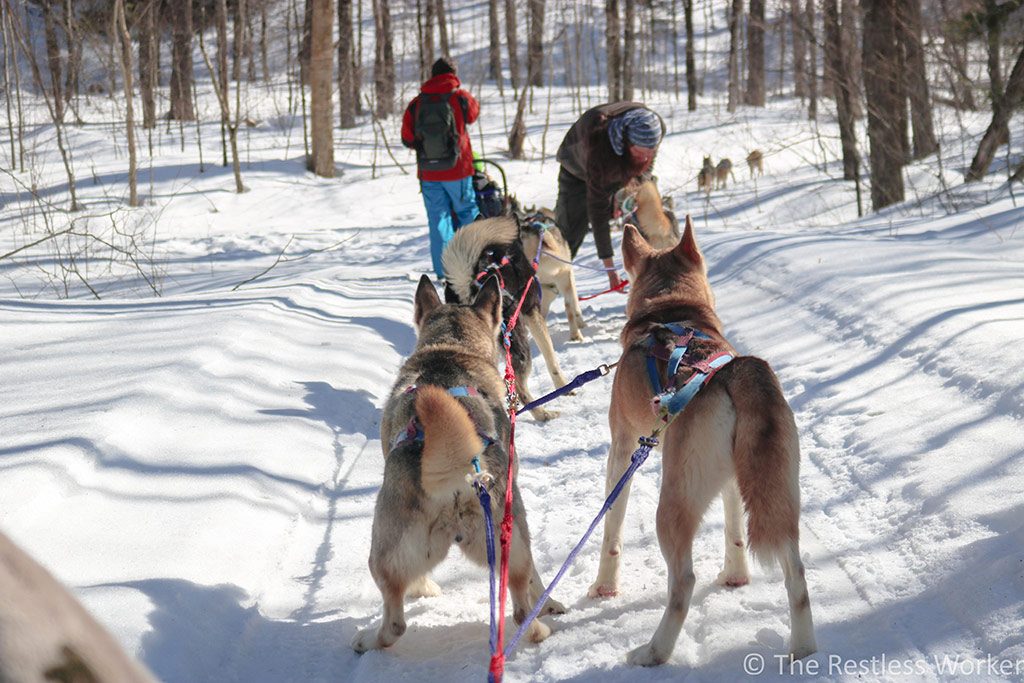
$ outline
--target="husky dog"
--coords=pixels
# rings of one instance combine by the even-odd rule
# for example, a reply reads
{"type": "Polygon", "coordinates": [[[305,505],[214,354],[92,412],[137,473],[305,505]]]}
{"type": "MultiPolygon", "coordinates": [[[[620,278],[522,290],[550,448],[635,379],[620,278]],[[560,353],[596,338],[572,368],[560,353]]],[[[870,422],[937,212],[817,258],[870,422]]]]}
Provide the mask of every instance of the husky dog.
{"type": "Polygon", "coordinates": [[[128,656],[114,639],[82,606],[68,590],[8,538],[0,533],[0,681],[7,683],[37,683],[43,681],[63,681],[71,683],[156,683],[156,679],[140,664],[128,656]]]}
{"type": "MultiPolygon", "coordinates": [[[[719,370],[662,434],[663,472],[656,524],[660,546],[668,567],[668,603],[662,619],[650,642],[628,654],[630,664],[657,665],[670,657],[688,610],[695,582],[692,563],[692,542],[708,505],[721,491],[725,508],[725,562],[717,581],[730,587],[749,583],[742,528],[744,510],[748,517],[749,548],[757,559],[781,563],[789,599],[791,632],[789,648],[792,658],[799,659],[816,651],[810,604],[799,549],[799,444],[793,414],[768,363],[754,356],[737,357],[719,370]]],[[[722,324],[714,309],[714,298],[707,279],[704,258],[695,240],[692,224],[687,217],[683,238],[676,247],[666,250],[653,250],[636,230],[627,226],[622,243],[623,263],[632,283],[626,308],[627,321],[621,335],[623,353],[615,373],[609,412],[612,442],[607,469],[607,490],[611,489],[628,466],[638,438],[649,433],[658,420],[651,408],[654,392],[647,368],[648,358],[667,331],[666,324],[674,322],[705,334],[707,345],[735,356],[735,351],[722,334],[722,324]]],[[[590,596],[610,596],[618,593],[622,529],[629,488],[627,484],[606,519],[597,581],[590,587],[590,596]]],[[[665,375],[667,362],[654,360],[659,373],[665,375]]]]}
{"type": "Polygon", "coordinates": [[[733,166],[731,160],[727,158],[723,158],[717,165],[715,168],[715,181],[716,189],[726,189],[728,176],[731,176],[735,184],[736,180],[732,170],[733,166]]]}
{"type": "Polygon", "coordinates": [[[758,176],[763,175],[763,153],[759,150],[755,149],[748,154],[746,158],[746,161],[750,174],[752,180],[755,176],[755,170],[758,176]]]}
{"type": "MultiPolygon", "coordinates": [[[[451,303],[470,303],[486,276],[493,272],[499,273],[504,286],[503,318],[507,322],[514,312],[535,274],[529,257],[525,254],[517,220],[513,217],[498,217],[474,222],[461,228],[448,243],[442,256],[446,282],[445,301],[451,303]]],[[[523,302],[519,323],[513,329],[511,340],[512,359],[517,381],[517,390],[524,404],[534,400],[527,384],[533,362],[527,330],[538,344],[555,387],[559,388],[568,383],[560,368],[541,308],[541,295],[538,291],[530,291],[523,302]]],[[[559,413],[541,407],[530,411],[536,420],[547,421],[559,413]]],[[[499,334],[499,351],[504,352],[499,334]]]]}
{"type": "Polygon", "coordinates": [[[679,240],[678,221],[673,211],[671,198],[660,195],[655,177],[640,177],[633,179],[616,194],[616,201],[622,203],[627,197],[632,198],[634,205],[627,222],[632,222],[650,243],[658,248],[665,248],[677,244],[679,240]]]}
{"type": "Polygon", "coordinates": [[[546,321],[553,300],[559,293],[563,297],[570,330],[570,338],[574,341],[583,341],[582,330],[586,325],[578,300],[570,248],[556,224],[554,212],[548,209],[526,211],[525,218],[521,223],[520,234],[524,253],[529,259],[537,254],[538,245],[542,251],[536,274],[541,287],[541,314],[546,321]],[[543,258],[546,253],[549,257],[543,258]]]}
{"type": "Polygon", "coordinates": [[[698,187],[698,191],[704,191],[705,195],[710,195],[715,177],[715,168],[710,156],[704,156],[702,167],[697,176],[698,187]]]}
{"type": "MultiPolygon", "coordinates": [[[[443,305],[428,276],[423,276],[416,291],[414,317],[419,336],[415,352],[404,364],[381,417],[381,442],[385,457],[384,474],[374,513],[369,568],[385,602],[381,627],[361,630],[351,644],[357,652],[392,646],[405,631],[404,596],[437,595],[440,589],[426,574],[444,558],[453,543],[458,545],[469,559],[486,567],[485,520],[468,476],[476,459],[491,491],[493,519],[500,519],[507,485],[509,422],[504,406],[505,388],[494,361],[494,340],[502,320],[501,294],[496,279],[491,276],[471,305],[443,305]]],[[[513,511],[515,518],[509,565],[509,580],[516,623],[521,623],[544,589],[532,559],[526,514],[518,488],[513,485],[513,511]]],[[[533,642],[540,642],[550,634],[550,627],[535,620],[526,635],[533,642]]],[[[564,613],[564,606],[550,599],[544,613],[564,613]]]]}

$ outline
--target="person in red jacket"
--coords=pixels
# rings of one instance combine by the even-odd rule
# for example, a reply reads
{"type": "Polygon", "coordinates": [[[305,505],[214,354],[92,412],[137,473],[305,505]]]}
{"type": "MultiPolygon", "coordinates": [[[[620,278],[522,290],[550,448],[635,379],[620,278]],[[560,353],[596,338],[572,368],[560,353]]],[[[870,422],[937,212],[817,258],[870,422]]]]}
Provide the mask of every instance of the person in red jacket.
{"type": "Polygon", "coordinates": [[[420,92],[408,105],[403,116],[402,141],[405,146],[416,151],[419,180],[428,218],[432,263],[438,278],[444,278],[440,255],[457,228],[475,220],[479,215],[472,179],[474,172],[471,142],[465,126],[476,121],[479,114],[479,103],[470,93],[462,89],[453,62],[447,58],[441,58],[432,65],[431,78],[422,85],[420,92]]]}

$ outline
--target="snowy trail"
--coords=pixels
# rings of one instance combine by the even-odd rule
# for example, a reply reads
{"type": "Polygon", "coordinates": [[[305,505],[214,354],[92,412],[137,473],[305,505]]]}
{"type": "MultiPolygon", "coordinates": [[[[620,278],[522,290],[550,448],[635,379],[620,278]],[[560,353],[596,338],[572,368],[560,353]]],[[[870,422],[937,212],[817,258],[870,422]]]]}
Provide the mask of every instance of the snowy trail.
{"type": "MultiPolygon", "coordinates": [[[[251,104],[270,123],[248,130],[247,194],[235,195],[222,168],[199,177],[177,138],[160,130],[152,196],[160,205],[161,299],[130,278],[104,284],[103,300],[55,301],[50,287],[0,280],[0,526],[67,583],[167,683],[483,681],[487,660],[486,574],[454,553],[434,573],[443,595],[409,602],[407,633],[392,650],[356,656],[348,645],[354,633],[380,619],[380,596],[366,568],[374,503],[383,468],[378,415],[399,364],[415,347],[411,299],[419,274],[430,269],[422,205],[413,179],[370,159],[374,134],[368,122],[339,142],[340,181],[312,179],[295,153],[300,127],[286,128],[270,92],[251,104]],[[287,257],[251,284],[232,289],[271,265],[284,250],[287,257]]],[[[907,168],[923,200],[857,220],[852,190],[831,177],[837,140],[817,141],[797,102],[773,101],[766,110],[726,115],[715,101],[690,115],[667,97],[655,102],[670,126],[656,168],[679,211],[693,213],[727,334],[740,350],[770,360],[797,415],[802,451],[802,544],[821,652],[813,658],[830,681],[887,678],[828,669],[829,658],[926,660],[915,680],[959,680],[964,670],[940,670],[932,656],[1024,662],[1024,365],[1018,349],[1024,334],[1024,212],[990,183],[936,197],[940,180],[926,161],[907,168]],[[753,143],[766,151],[766,174],[755,184],[737,170],[738,183],[704,201],[691,182],[704,152],[741,160],[753,143]],[[946,203],[965,207],[946,217],[946,203]]],[[[661,466],[656,454],[636,476],[627,513],[622,595],[603,602],[584,597],[597,569],[598,538],[593,538],[554,595],[570,608],[543,645],[522,647],[508,662],[508,681],[589,681],[740,680],[747,655],[765,657],[764,679],[782,679],[774,656],[785,653],[788,621],[781,571],[754,567],[752,584],[732,591],[713,584],[722,562],[722,509],[714,503],[695,542],[695,599],[671,662],[653,671],[626,667],[623,654],[647,640],[662,614],[666,577],[654,525],[661,466]]],[[[541,575],[550,579],[601,503],[608,441],[608,378],[552,405],[561,415],[551,423],[519,422],[520,478],[541,575]]],[[[618,358],[625,299],[607,295],[583,304],[586,341],[570,343],[561,302],[548,320],[559,361],[568,377],[618,358]]],[[[557,168],[549,152],[573,120],[572,93],[556,88],[545,161],[532,128],[528,161],[506,163],[511,185],[524,203],[553,206],[557,168]]],[[[68,130],[103,183],[114,183],[124,161],[108,152],[103,130],[68,130]]],[[[505,145],[501,99],[485,88],[482,138],[491,153],[505,145]]],[[[21,244],[19,213],[0,212],[2,247],[21,244]]],[[[580,270],[580,293],[604,290],[604,275],[580,270]]],[[[552,387],[539,357],[530,383],[539,395],[552,387]]],[[[86,204],[110,202],[104,187],[82,184],[86,204]]],[[[59,162],[51,158],[39,183],[59,187],[59,162]]],[[[1021,680],[1021,675],[979,675],[977,680],[1021,680]]],[[[972,146],[946,136],[946,149],[972,146]]],[[[589,240],[581,260],[595,262],[589,240]]],[[[986,122],[967,120],[975,136],[986,122]]],[[[26,276],[6,265],[0,275],[26,276]]],[[[203,139],[217,141],[212,123],[203,139]]]]}

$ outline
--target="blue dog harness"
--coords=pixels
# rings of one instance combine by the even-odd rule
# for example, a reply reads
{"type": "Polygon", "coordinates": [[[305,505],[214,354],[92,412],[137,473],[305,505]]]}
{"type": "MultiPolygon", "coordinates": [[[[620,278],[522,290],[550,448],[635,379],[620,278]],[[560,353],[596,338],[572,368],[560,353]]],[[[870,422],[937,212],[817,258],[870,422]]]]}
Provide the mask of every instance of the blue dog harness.
{"type": "Polygon", "coordinates": [[[701,331],[679,323],[664,323],[659,326],[670,332],[674,339],[671,348],[658,338],[666,336],[652,332],[648,338],[647,370],[654,395],[652,409],[666,421],[682,411],[697,394],[701,388],[707,384],[717,371],[734,359],[733,355],[725,351],[720,351],[710,336],[701,331]],[[658,359],[667,362],[666,378],[663,383],[657,364],[658,359]],[[681,385],[679,383],[682,369],[688,369],[692,371],[681,385]]]}

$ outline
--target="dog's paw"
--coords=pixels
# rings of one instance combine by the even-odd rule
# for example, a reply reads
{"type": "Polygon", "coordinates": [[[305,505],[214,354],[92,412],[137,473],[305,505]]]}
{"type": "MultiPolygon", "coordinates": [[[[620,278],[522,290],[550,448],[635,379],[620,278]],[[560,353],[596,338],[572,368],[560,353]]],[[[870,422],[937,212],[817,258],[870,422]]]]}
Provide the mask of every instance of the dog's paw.
{"type": "Polygon", "coordinates": [[[591,598],[610,598],[618,595],[618,587],[614,584],[599,582],[595,582],[588,590],[588,596],[591,598]]]}
{"type": "Polygon", "coordinates": [[[566,613],[567,609],[562,603],[552,598],[549,598],[544,607],[541,613],[543,615],[561,615],[566,613]]]}
{"type": "Polygon", "coordinates": [[[628,664],[635,666],[643,666],[647,667],[661,665],[667,660],[667,656],[656,652],[651,642],[635,649],[628,653],[626,659],[628,664]]]}
{"type": "Polygon", "coordinates": [[[373,649],[379,649],[378,628],[368,628],[358,632],[351,642],[351,646],[355,652],[361,654],[373,649]]]}
{"type": "Polygon", "coordinates": [[[551,628],[536,618],[531,624],[527,633],[527,637],[529,641],[536,644],[541,642],[551,635],[551,628]]]}
{"type": "Polygon", "coordinates": [[[436,597],[440,596],[442,592],[440,586],[427,576],[425,576],[411,584],[406,593],[406,598],[436,597]]]}
{"type": "Polygon", "coordinates": [[[749,584],[750,580],[749,572],[740,570],[733,570],[727,568],[720,572],[716,580],[716,583],[723,586],[735,588],[749,584]]]}
{"type": "Polygon", "coordinates": [[[578,329],[570,334],[570,341],[575,342],[584,342],[585,338],[582,333],[578,329]]]}
{"type": "Polygon", "coordinates": [[[551,410],[544,408],[535,408],[530,411],[535,420],[539,422],[547,422],[561,414],[557,411],[551,410]]]}

